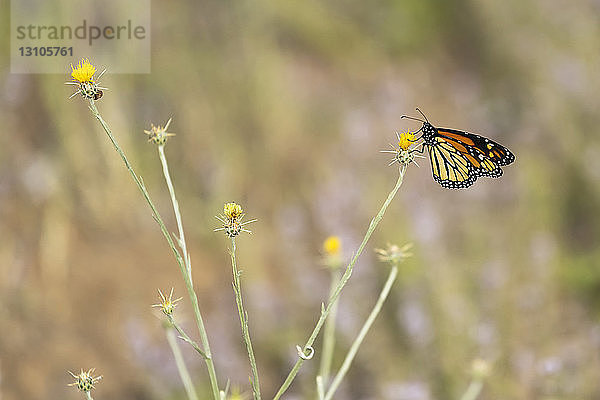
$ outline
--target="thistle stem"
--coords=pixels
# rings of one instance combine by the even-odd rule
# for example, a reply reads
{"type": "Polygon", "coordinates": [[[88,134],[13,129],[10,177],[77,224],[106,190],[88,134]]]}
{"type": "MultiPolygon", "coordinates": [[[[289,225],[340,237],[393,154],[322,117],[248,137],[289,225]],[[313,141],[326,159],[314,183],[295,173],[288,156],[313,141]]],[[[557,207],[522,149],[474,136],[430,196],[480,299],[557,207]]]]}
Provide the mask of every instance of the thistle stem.
{"type": "Polygon", "coordinates": [[[174,333],[172,329],[167,328],[166,332],[167,340],[174,356],[178,371],[187,394],[190,400],[198,400],[198,397],[194,387],[188,370],[183,359],[181,351],[179,347],[174,333]]]}
{"type": "Polygon", "coordinates": [[[159,155],[166,183],[170,194],[179,234],[178,239],[179,244],[184,257],[184,261],[189,277],[190,282],[193,284],[191,269],[191,259],[187,249],[183,227],[182,219],[173,184],[170,175],[167,161],[164,150],[164,145],[159,145],[158,148],[159,155]]]}
{"type": "Polygon", "coordinates": [[[147,191],[142,179],[136,174],[125,154],[119,145],[107,124],[101,116],[93,100],[89,100],[89,107],[93,115],[97,118],[113,145],[115,149],[120,156],[151,210],[153,217],[158,224],[162,233],[173,252],[186,286],[194,311],[195,317],[206,357],[205,358],[214,399],[219,400],[219,393],[218,384],[207,335],[199,308],[197,297],[191,282],[184,262],[158,211],[154,205],[147,191]]]}
{"type": "Polygon", "coordinates": [[[461,398],[461,400],[473,400],[477,399],[477,398],[481,392],[483,387],[483,381],[480,379],[474,379],[470,384],[466,391],[461,398]]]}
{"type": "MultiPolygon", "coordinates": [[[[401,166],[399,172],[399,176],[395,186],[389,194],[378,213],[372,220],[364,237],[357,251],[351,260],[337,285],[335,290],[329,299],[326,307],[322,308],[321,313],[316,325],[301,351],[306,352],[312,346],[332,308],[339,296],[342,290],[351,276],[356,262],[375,229],[380,222],[386,210],[402,184],[404,175],[406,170],[406,166],[401,166]]],[[[274,397],[273,400],[278,400],[289,387],[297,374],[305,359],[299,356],[297,361],[274,397]]]]}
{"type": "Polygon", "coordinates": [[[179,325],[175,320],[172,315],[169,315],[168,318],[173,327],[179,334],[181,339],[190,344],[205,360],[207,357],[203,350],[199,347],[197,343],[191,339],[179,325]]]}
{"type": "Polygon", "coordinates": [[[341,366],[339,371],[334,378],[323,400],[330,400],[348,371],[353,360],[358,350],[374,321],[378,315],[384,303],[397,276],[398,270],[398,266],[393,266],[376,303],[356,338],[352,344],[341,366]]]}
{"type": "Polygon", "coordinates": [[[255,400],[261,400],[259,379],[257,367],[248,327],[248,316],[243,306],[240,278],[241,272],[237,269],[236,252],[236,245],[235,238],[232,236],[231,241],[232,246],[231,253],[231,258],[233,278],[233,285],[243,337],[249,357],[251,367],[252,375],[251,383],[253,392],[253,396],[255,400]]]}
{"type": "MultiPolygon", "coordinates": [[[[330,316],[326,321],[324,328],[323,349],[320,361],[319,375],[321,378],[321,385],[327,385],[329,379],[335,344],[335,330],[336,326],[335,324],[338,305],[337,300],[331,309],[330,316]]],[[[335,291],[336,285],[339,279],[339,272],[335,269],[330,269],[331,279],[329,297],[331,297],[335,291]]]]}

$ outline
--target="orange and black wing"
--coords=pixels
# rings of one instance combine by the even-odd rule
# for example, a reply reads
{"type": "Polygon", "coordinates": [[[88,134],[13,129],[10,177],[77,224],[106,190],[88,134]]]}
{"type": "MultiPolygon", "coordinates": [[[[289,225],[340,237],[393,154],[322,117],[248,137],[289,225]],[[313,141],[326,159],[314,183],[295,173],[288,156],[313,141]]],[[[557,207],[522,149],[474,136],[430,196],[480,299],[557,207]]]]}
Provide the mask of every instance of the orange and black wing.
{"type": "Polygon", "coordinates": [[[473,168],[467,158],[451,144],[440,137],[434,137],[431,144],[427,144],[432,170],[434,180],[444,187],[453,189],[466,188],[472,185],[478,177],[473,172],[473,168]]]}
{"type": "Polygon", "coordinates": [[[437,128],[436,132],[427,144],[434,178],[440,185],[446,188],[465,188],[470,186],[481,176],[497,178],[501,176],[503,172],[501,166],[508,165],[515,160],[514,154],[505,147],[496,142],[482,136],[466,132],[445,128],[437,128]]]}

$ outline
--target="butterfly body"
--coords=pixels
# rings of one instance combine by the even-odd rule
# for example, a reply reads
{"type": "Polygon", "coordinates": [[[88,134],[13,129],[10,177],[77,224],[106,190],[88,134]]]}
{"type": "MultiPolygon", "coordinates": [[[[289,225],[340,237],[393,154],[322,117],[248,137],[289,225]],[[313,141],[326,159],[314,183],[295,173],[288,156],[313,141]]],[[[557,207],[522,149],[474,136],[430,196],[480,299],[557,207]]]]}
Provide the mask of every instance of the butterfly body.
{"type": "Polygon", "coordinates": [[[485,137],[475,134],[463,131],[446,128],[437,128],[424,119],[422,129],[423,147],[427,149],[432,169],[433,179],[445,188],[458,189],[470,187],[479,177],[486,177],[499,178],[503,173],[501,167],[514,162],[515,156],[510,150],[500,144],[485,137]]]}

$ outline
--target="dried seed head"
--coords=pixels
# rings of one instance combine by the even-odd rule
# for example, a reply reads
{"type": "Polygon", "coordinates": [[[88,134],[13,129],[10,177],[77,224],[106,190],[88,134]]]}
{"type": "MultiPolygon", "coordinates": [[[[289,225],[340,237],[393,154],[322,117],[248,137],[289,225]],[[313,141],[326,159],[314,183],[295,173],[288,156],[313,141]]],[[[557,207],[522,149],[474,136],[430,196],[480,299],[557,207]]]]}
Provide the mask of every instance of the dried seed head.
{"type": "Polygon", "coordinates": [[[143,130],[149,137],[148,141],[160,146],[165,145],[169,137],[176,135],[173,133],[168,133],[167,130],[172,120],[171,117],[167,122],[164,127],[160,126],[155,126],[152,122],[150,130],[143,130]]]}
{"type": "Polygon", "coordinates": [[[93,377],[92,375],[96,368],[92,368],[86,372],[81,369],[80,373],[76,375],[70,371],[68,371],[75,380],[75,382],[69,384],[69,386],[75,386],[81,391],[85,392],[89,392],[95,388],[94,384],[103,378],[101,376],[93,377]]]}
{"type": "Polygon", "coordinates": [[[396,266],[402,262],[407,258],[412,256],[409,250],[412,248],[412,242],[401,247],[394,244],[387,244],[386,249],[375,249],[375,252],[379,255],[378,257],[380,261],[389,263],[390,264],[396,266]]]}
{"type": "Polygon", "coordinates": [[[160,298],[160,303],[152,305],[152,307],[156,307],[161,308],[161,310],[165,315],[170,316],[173,314],[175,308],[176,308],[177,304],[182,298],[173,299],[173,288],[172,288],[168,297],[164,296],[164,295],[160,289],[158,290],[160,298]]]}

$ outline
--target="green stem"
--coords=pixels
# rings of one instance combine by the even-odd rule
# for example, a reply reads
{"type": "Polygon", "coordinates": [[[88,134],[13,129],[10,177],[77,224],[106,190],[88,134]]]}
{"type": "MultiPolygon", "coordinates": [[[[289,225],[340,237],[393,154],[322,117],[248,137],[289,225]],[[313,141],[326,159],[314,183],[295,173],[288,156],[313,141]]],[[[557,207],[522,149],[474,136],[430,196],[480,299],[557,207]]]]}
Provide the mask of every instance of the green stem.
{"type": "Polygon", "coordinates": [[[259,379],[257,367],[248,327],[248,316],[243,306],[240,278],[241,272],[237,269],[236,254],[236,244],[235,239],[233,236],[231,239],[232,246],[231,253],[231,258],[233,277],[233,285],[243,337],[249,357],[252,374],[252,379],[251,381],[254,400],[261,400],[259,379]]]}
{"type": "MultiPolygon", "coordinates": [[[[335,344],[335,330],[336,326],[335,324],[338,305],[337,300],[332,307],[329,318],[326,320],[324,328],[323,348],[318,376],[322,379],[321,383],[326,386],[329,379],[335,344]]],[[[330,269],[331,277],[329,296],[330,298],[335,291],[336,285],[339,279],[339,272],[335,269],[330,269]]]]}
{"type": "Polygon", "coordinates": [[[349,350],[339,371],[334,378],[323,400],[330,400],[348,371],[353,360],[359,348],[367,334],[374,321],[378,315],[384,303],[397,276],[398,270],[398,266],[393,266],[383,288],[375,305],[349,350]]]}
{"type": "Polygon", "coordinates": [[[182,252],[184,256],[184,260],[191,284],[193,282],[191,270],[191,258],[187,251],[187,250],[181,215],[173,184],[170,175],[167,161],[164,150],[164,145],[159,145],[158,148],[159,156],[162,166],[164,175],[168,188],[170,194],[179,234],[178,241],[182,252]]]}
{"type": "Polygon", "coordinates": [[[192,346],[205,360],[207,357],[203,350],[199,347],[197,343],[191,339],[179,325],[175,320],[172,315],[168,315],[168,319],[171,324],[180,335],[181,339],[182,339],[192,346]]]}
{"type": "MultiPolygon", "coordinates": [[[[320,318],[318,319],[317,323],[310,336],[301,350],[306,354],[306,351],[310,349],[322,327],[323,324],[344,287],[352,274],[353,269],[356,262],[375,229],[380,222],[386,210],[402,184],[404,175],[406,170],[406,166],[402,166],[399,172],[399,176],[395,186],[390,193],[376,216],[372,220],[360,246],[348,265],[334,292],[330,297],[326,307],[322,307],[320,318]]],[[[297,361],[274,397],[273,400],[278,400],[289,387],[297,374],[305,359],[299,356],[297,361]]]]}
{"type": "Polygon", "coordinates": [[[167,328],[166,332],[167,340],[170,346],[175,359],[179,374],[189,399],[192,400],[199,400],[197,395],[187,368],[184,361],[174,333],[172,329],[167,328]]]}
{"type": "Polygon", "coordinates": [[[195,317],[206,357],[205,361],[207,365],[208,372],[214,399],[219,400],[219,393],[218,384],[207,335],[199,308],[197,297],[190,280],[183,259],[180,254],[159,213],[152,201],[141,178],[136,174],[122,149],[121,149],[107,124],[101,116],[93,100],[90,100],[90,109],[93,115],[97,118],[113,145],[115,149],[122,159],[125,165],[149,206],[152,212],[152,216],[158,224],[163,235],[167,241],[173,252],[184,280],[194,311],[195,317]]]}
{"type": "Polygon", "coordinates": [[[317,375],[316,380],[317,392],[318,396],[318,400],[323,400],[325,395],[324,384],[322,377],[323,376],[317,375]]]}
{"type": "Polygon", "coordinates": [[[87,400],[93,400],[93,399],[90,392],[88,391],[86,392],[85,392],[87,400]]]}
{"type": "Polygon", "coordinates": [[[472,381],[466,391],[461,398],[461,400],[475,400],[479,395],[480,394],[483,387],[483,381],[479,379],[477,379],[472,381]]]}

